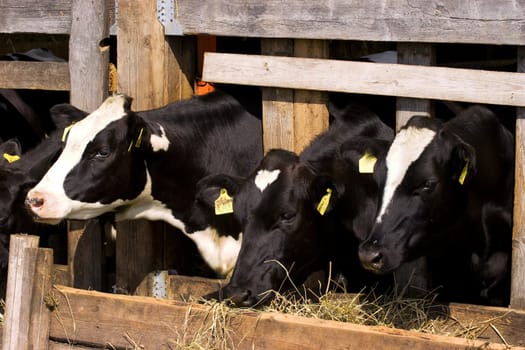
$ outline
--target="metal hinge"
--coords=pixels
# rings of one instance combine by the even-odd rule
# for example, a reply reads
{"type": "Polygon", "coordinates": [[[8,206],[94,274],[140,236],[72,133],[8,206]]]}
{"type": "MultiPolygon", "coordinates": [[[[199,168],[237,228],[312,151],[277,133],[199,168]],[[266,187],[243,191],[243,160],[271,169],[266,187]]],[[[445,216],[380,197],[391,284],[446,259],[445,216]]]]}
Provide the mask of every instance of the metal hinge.
{"type": "MultiPolygon", "coordinates": [[[[161,23],[164,27],[165,35],[170,35],[179,36],[183,35],[183,31],[181,26],[176,19],[177,10],[176,5],[177,0],[157,0],[157,18],[161,23]]],[[[117,35],[117,31],[118,25],[117,26],[118,10],[118,2],[119,1],[115,0],[115,18],[114,22],[110,28],[110,35],[117,35]]]]}

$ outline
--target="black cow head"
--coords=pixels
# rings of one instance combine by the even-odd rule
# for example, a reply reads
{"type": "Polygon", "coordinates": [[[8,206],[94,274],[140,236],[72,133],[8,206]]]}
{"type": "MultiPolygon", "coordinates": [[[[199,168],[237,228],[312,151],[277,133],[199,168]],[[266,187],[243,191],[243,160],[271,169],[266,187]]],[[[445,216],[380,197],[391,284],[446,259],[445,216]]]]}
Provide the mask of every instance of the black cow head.
{"type": "Polygon", "coordinates": [[[237,263],[229,284],[222,290],[223,298],[230,298],[237,306],[249,306],[270,300],[272,291],[288,288],[291,283],[302,283],[311,272],[316,270],[319,259],[318,255],[323,254],[326,241],[323,236],[324,230],[328,230],[329,220],[324,220],[331,212],[338,194],[335,186],[331,179],[324,176],[319,176],[306,166],[296,163],[280,169],[273,181],[265,186],[260,198],[250,209],[243,227],[243,240],[237,263]]]}
{"type": "Polygon", "coordinates": [[[476,154],[473,148],[456,135],[442,128],[439,121],[423,117],[413,117],[398,134],[390,147],[384,163],[379,166],[386,175],[383,189],[381,206],[371,233],[367,239],[361,244],[359,252],[360,259],[364,267],[376,273],[385,273],[395,270],[402,262],[411,260],[421,256],[431,254],[434,249],[446,244],[449,238],[448,232],[452,233],[455,225],[461,220],[467,198],[467,190],[469,183],[476,173],[476,154]]]}

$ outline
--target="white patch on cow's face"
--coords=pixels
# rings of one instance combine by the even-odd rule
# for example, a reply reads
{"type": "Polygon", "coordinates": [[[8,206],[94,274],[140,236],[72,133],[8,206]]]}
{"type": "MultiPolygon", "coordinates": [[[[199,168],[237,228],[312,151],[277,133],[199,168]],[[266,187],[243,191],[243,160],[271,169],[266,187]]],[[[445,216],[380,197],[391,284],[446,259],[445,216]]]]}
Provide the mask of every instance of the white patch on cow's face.
{"type": "Polygon", "coordinates": [[[274,182],[278,177],[280,173],[279,169],[271,171],[265,170],[266,169],[262,169],[258,171],[254,181],[256,186],[260,189],[261,192],[263,192],[265,188],[274,182]]]}
{"type": "Polygon", "coordinates": [[[418,159],[424,150],[436,135],[435,131],[425,128],[409,127],[400,131],[396,136],[389,150],[386,158],[387,174],[384,191],[383,192],[382,205],[377,218],[377,222],[381,222],[383,216],[386,212],[396,190],[401,183],[409,167],[414,161],[418,159]]]}
{"type": "Polygon", "coordinates": [[[161,134],[160,136],[156,135],[152,135],[150,139],[150,141],[153,151],[156,152],[161,151],[159,150],[167,151],[169,147],[170,143],[169,139],[166,136],[164,128],[159,124],[160,130],[161,130],[161,134]]]}
{"type": "Polygon", "coordinates": [[[67,175],[75,165],[79,163],[87,145],[94,137],[110,123],[124,117],[126,113],[124,107],[126,100],[125,96],[116,95],[106,99],[98,109],[82,120],[72,126],[69,132],[63,152],[41,180],[28,194],[28,198],[40,197],[44,199],[44,206],[31,209],[43,219],[55,219],[68,218],[83,219],[96,216],[111,209],[120,204],[116,202],[108,206],[97,203],[85,203],[73,200],[67,197],[64,190],[64,183],[67,175]],[[78,215],[68,216],[71,212],[82,210],[78,215]]]}

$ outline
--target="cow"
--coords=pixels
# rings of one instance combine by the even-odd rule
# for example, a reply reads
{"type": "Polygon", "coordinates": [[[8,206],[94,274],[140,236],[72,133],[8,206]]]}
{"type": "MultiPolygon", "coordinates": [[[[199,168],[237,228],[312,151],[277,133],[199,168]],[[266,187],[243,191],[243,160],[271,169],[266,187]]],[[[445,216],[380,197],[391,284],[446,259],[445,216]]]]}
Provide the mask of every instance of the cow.
{"type": "MultiPolygon", "coordinates": [[[[7,140],[13,138],[17,138],[21,144],[23,152],[33,148],[51,132],[55,129],[55,125],[49,111],[55,105],[69,101],[69,93],[66,91],[51,91],[28,89],[0,89],[0,118],[4,120],[4,124],[0,131],[0,138],[7,140]]],[[[48,50],[39,48],[20,53],[11,53],[0,56],[0,61],[22,61],[45,62],[65,62],[65,60],[56,56],[48,50]]]]}
{"type": "MultiPolygon", "coordinates": [[[[62,139],[65,128],[84,117],[87,113],[68,107],[68,114],[63,114],[63,105],[59,104],[51,108],[49,113],[55,125],[55,130],[50,132],[48,136],[34,148],[26,152],[22,152],[22,147],[17,139],[11,139],[0,144],[0,208],[0,275],[1,283],[5,283],[9,256],[9,234],[20,233],[34,234],[40,236],[41,245],[55,248],[55,262],[66,262],[66,250],[61,248],[65,247],[65,228],[46,225],[35,223],[25,208],[24,202],[28,190],[40,180],[61,152],[63,145],[62,139]]],[[[5,285],[1,284],[0,292],[2,296],[5,292],[5,285]]]]}
{"type": "Polygon", "coordinates": [[[439,120],[416,116],[412,117],[396,136],[384,161],[378,163],[378,170],[384,174],[385,181],[382,185],[381,206],[369,237],[360,245],[359,256],[363,266],[370,271],[380,274],[392,272],[404,262],[424,256],[428,262],[433,287],[442,286],[440,294],[443,299],[464,302],[505,304],[509,298],[497,291],[509,291],[509,269],[511,242],[514,162],[514,145],[513,136],[501,123],[497,116],[485,106],[475,105],[461,111],[456,117],[445,122],[439,120]]]}
{"type": "Polygon", "coordinates": [[[213,173],[224,173],[236,176],[246,176],[262,157],[262,142],[261,121],[246,111],[236,99],[219,90],[208,94],[173,103],[158,109],[137,112],[131,111],[131,98],[124,95],[114,95],[105,100],[98,109],[72,127],[69,132],[63,152],[39,183],[29,191],[26,201],[28,208],[39,221],[58,222],[64,219],[88,219],[113,211],[117,220],[140,219],[161,220],[179,229],[193,241],[207,264],[220,276],[228,274],[232,269],[240,247],[240,238],[225,235],[210,226],[203,230],[189,234],[183,220],[194,199],[196,182],[213,173]]]}
{"type": "Polygon", "coordinates": [[[208,179],[200,191],[209,194],[213,200],[223,188],[233,197],[234,209],[230,219],[237,221],[244,235],[239,256],[229,283],[222,290],[207,297],[227,299],[237,306],[248,306],[261,305],[271,300],[271,291],[283,291],[295,284],[302,284],[312,272],[326,268],[329,260],[334,260],[338,271],[349,273],[351,283],[360,279],[361,275],[357,253],[359,237],[365,238],[375,218],[378,189],[373,174],[373,165],[364,173],[359,173],[359,161],[365,154],[371,158],[383,156],[394,133],[375,114],[362,108],[352,106],[341,111],[334,119],[328,131],[318,136],[299,156],[285,150],[270,150],[261,163],[249,177],[241,180],[223,175],[208,179]]]}

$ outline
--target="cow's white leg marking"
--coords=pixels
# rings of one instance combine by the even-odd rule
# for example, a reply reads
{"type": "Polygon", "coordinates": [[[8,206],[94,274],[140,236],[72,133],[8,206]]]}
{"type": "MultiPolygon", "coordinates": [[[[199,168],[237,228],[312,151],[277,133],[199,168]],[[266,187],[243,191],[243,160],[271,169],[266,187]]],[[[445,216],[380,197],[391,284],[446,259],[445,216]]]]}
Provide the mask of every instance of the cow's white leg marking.
{"type": "Polygon", "coordinates": [[[377,223],[381,222],[383,216],[386,212],[396,190],[401,183],[409,167],[414,161],[418,159],[424,150],[433,139],[436,133],[432,129],[409,127],[400,131],[396,136],[388,151],[386,159],[387,175],[383,195],[381,208],[377,217],[377,223]]]}
{"type": "Polygon", "coordinates": [[[278,169],[271,171],[263,169],[262,169],[257,172],[257,174],[255,178],[255,184],[260,191],[263,192],[265,188],[274,182],[278,177],[280,173],[280,170],[278,169]]]}

